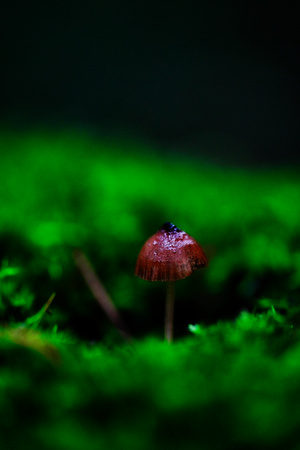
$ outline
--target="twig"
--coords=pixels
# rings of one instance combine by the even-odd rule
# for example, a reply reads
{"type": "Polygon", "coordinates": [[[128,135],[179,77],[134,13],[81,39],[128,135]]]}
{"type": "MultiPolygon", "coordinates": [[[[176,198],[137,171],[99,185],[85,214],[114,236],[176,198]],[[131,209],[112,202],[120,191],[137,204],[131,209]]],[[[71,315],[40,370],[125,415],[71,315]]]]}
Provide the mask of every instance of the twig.
{"type": "Polygon", "coordinates": [[[123,320],[106,290],[103,285],[96,273],[90,262],[86,256],[81,250],[76,249],[73,254],[75,262],[83,277],[90,290],[95,298],[110,320],[119,332],[122,337],[127,341],[131,341],[131,337],[123,321],[123,320]]]}

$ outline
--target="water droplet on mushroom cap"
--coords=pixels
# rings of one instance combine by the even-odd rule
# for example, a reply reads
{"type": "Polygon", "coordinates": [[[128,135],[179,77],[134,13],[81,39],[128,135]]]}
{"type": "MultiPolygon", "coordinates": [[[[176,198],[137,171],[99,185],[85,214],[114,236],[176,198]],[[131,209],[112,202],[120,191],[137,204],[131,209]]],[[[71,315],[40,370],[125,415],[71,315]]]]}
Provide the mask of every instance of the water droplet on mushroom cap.
{"type": "Polygon", "coordinates": [[[150,281],[175,281],[190,276],[193,271],[197,269],[208,265],[207,259],[201,247],[196,240],[170,222],[165,222],[158,231],[145,242],[139,254],[134,274],[143,279],[150,281]]]}

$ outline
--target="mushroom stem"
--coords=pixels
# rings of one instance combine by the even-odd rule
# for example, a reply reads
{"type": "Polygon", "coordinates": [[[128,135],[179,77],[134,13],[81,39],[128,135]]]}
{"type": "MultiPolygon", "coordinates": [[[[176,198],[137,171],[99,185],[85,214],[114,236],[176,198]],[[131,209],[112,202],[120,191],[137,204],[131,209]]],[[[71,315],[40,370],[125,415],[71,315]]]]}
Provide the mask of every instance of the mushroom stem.
{"type": "Polygon", "coordinates": [[[166,304],[165,317],[165,337],[168,342],[172,342],[173,338],[173,322],[174,310],[175,288],[175,281],[168,281],[167,284],[166,304]]]}

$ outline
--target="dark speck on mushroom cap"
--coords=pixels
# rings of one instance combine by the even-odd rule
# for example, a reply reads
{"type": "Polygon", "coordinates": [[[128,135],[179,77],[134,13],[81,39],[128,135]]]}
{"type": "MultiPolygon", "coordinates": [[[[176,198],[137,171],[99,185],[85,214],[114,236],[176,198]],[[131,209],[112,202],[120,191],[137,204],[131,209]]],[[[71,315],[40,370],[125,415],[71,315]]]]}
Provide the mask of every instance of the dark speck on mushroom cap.
{"type": "Polygon", "coordinates": [[[165,222],[160,229],[160,230],[168,232],[178,232],[182,231],[182,230],[175,226],[173,223],[169,222],[165,222]]]}

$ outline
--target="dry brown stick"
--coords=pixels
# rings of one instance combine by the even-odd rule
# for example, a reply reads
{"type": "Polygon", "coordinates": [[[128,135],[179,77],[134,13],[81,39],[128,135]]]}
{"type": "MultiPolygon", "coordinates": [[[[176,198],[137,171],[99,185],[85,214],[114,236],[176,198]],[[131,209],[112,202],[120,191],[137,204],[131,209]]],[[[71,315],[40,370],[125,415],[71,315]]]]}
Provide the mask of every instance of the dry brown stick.
{"type": "Polygon", "coordinates": [[[131,341],[131,337],[123,321],[123,320],[106,290],[100,280],[90,262],[86,256],[82,251],[77,249],[73,253],[75,262],[83,277],[90,290],[95,298],[110,320],[117,329],[122,337],[127,341],[131,341]]]}

